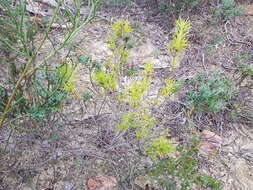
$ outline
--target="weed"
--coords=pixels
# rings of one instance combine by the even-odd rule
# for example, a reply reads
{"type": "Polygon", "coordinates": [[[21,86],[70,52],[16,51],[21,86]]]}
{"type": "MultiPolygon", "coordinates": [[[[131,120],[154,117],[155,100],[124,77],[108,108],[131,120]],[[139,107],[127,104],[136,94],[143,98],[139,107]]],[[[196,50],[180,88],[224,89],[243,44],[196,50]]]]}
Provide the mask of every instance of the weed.
{"type": "Polygon", "coordinates": [[[144,96],[148,89],[149,89],[150,85],[150,81],[146,79],[143,79],[143,80],[136,82],[131,85],[128,90],[130,104],[132,107],[136,107],[138,106],[142,103],[143,99],[144,96]]]}
{"type": "Polygon", "coordinates": [[[236,72],[239,72],[240,74],[240,76],[238,80],[237,85],[241,85],[244,80],[248,77],[253,77],[253,66],[252,64],[248,65],[244,64],[239,64],[238,63],[236,72]]]}
{"type": "Polygon", "coordinates": [[[130,113],[124,114],[121,118],[121,120],[118,126],[117,127],[118,130],[121,131],[125,131],[130,129],[130,127],[133,128],[137,127],[139,124],[138,120],[137,119],[137,112],[132,112],[130,113]]]}
{"type": "Polygon", "coordinates": [[[151,130],[155,124],[156,122],[149,113],[146,113],[146,112],[142,110],[143,111],[135,112],[125,113],[121,118],[119,123],[116,128],[120,131],[126,131],[131,129],[135,129],[136,133],[136,138],[139,139],[144,139],[147,137],[151,136],[151,130]]]}
{"type": "Polygon", "coordinates": [[[128,38],[130,33],[132,32],[132,28],[129,25],[127,21],[123,20],[120,20],[116,22],[112,25],[112,29],[115,36],[116,37],[119,39],[124,39],[128,38]]]}
{"type": "Polygon", "coordinates": [[[86,101],[90,101],[88,100],[92,99],[92,94],[91,94],[88,92],[84,92],[82,96],[83,100],[86,101]]]}
{"type": "Polygon", "coordinates": [[[78,57],[78,60],[83,66],[88,67],[90,62],[91,58],[89,55],[86,55],[78,57]]]}
{"type": "Polygon", "coordinates": [[[239,85],[248,77],[253,76],[253,64],[251,63],[253,59],[253,55],[247,53],[243,53],[245,54],[235,56],[234,59],[233,59],[236,64],[236,73],[240,73],[239,80],[237,83],[239,85]]]}
{"type": "Polygon", "coordinates": [[[243,64],[249,62],[253,59],[253,55],[252,54],[244,53],[242,55],[238,55],[234,56],[233,61],[237,64],[243,64]]]}
{"type": "Polygon", "coordinates": [[[150,87],[151,83],[151,81],[150,77],[153,72],[153,65],[151,64],[146,64],[145,67],[144,72],[143,76],[144,75],[143,79],[135,82],[130,86],[128,90],[129,98],[129,99],[131,106],[135,107],[139,105],[140,105],[141,102],[143,102],[142,99],[143,97],[150,87]]]}
{"type": "MultiPolygon", "coordinates": [[[[106,93],[98,93],[104,99],[111,109],[113,121],[117,122],[114,128],[120,136],[133,139],[133,135],[139,147],[138,151],[145,153],[154,161],[155,165],[150,174],[160,181],[164,187],[175,189],[175,185],[180,185],[182,190],[201,184],[206,187],[217,187],[216,190],[220,189],[220,184],[213,179],[207,176],[203,176],[198,173],[196,168],[198,163],[195,157],[197,153],[197,146],[195,142],[188,148],[172,144],[165,136],[157,135],[156,128],[157,121],[153,114],[152,109],[150,105],[152,101],[145,97],[151,89],[152,81],[152,77],[154,70],[152,63],[146,63],[142,72],[136,72],[135,78],[125,74],[128,64],[126,58],[130,55],[125,52],[129,50],[126,47],[127,40],[131,37],[132,30],[127,21],[120,20],[112,25],[112,32],[108,39],[108,46],[112,52],[112,56],[102,64],[100,68],[92,70],[93,78],[98,86],[105,90],[106,93]],[[179,156],[174,155],[179,152],[179,156]],[[164,182],[164,175],[166,178],[164,182]]],[[[189,31],[191,27],[191,22],[180,19],[176,23],[176,30],[168,50],[177,58],[183,55],[183,52],[188,45],[188,41],[189,31]]],[[[176,93],[182,85],[169,77],[165,82],[166,84],[160,91],[157,96],[161,95],[167,98],[176,93]]],[[[83,62],[87,64],[87,58],[83,57],[83,62]]]]}
{"type": "Polygon", "coordinates": [[[189,31],[191,27],[191,23],[190,22],[185,20],[180,19],[176,21],[176,27],[172,40],[169,45],[169,50],[179,52],[185,49],[188,45],[188,39],[189,31]]]}
{"type": "Polygon", "coordinates": [[[188,91],[187,94],[188,105],[192,110],[193,108],[196,113],[200,113],[203,111],[208,111],[212,113],[216,114],[222,110],[224,110],[226,107],[230,102],[236,95],[238,90],[235,85],[232,81],[225,77],[223,77],[221,73],[216,73],[209,77],[209,78],[203,74],[199,74],[195,79],[191,80],[191,85],[194,89],[188,91]]]}

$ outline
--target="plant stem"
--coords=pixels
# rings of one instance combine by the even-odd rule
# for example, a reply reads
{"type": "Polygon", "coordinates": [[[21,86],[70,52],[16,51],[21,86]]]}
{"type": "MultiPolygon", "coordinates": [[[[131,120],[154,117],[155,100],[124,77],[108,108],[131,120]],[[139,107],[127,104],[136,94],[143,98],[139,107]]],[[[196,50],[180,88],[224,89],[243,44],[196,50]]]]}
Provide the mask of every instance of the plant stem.
{"type": "Polygon", "coordinates": [[[91,10],[89,14],[81,25],[68,35],[68,36],[60,47],[55,51],[49,55],[45,58],[39,63],[30,71],[28,71],[40,49],[41,49],[47,38],[49,30],[50,30],[52,25],[57,17],[57,14],[59,10],[60,6],[60,5],[63,0],[60,0],[48,27],[42,41],[41,42],[33,58],[30,58],[19,78],[9,99],[4,109],[3,115],[0,119],[0,129],[2,128],[5,120],[11,107],[16,94],[19,87],[20,87],[21,83],[26,76],[30,76],[34,74],[36,70],[40,68],[45,62],[57,54],[57,52],[66,46],[76,35],[81,29],[84,26],[90,22],[94,16],[96,8],[96,6],[98,2],[93,2],[92,0],[91,6],[91,10]]]}

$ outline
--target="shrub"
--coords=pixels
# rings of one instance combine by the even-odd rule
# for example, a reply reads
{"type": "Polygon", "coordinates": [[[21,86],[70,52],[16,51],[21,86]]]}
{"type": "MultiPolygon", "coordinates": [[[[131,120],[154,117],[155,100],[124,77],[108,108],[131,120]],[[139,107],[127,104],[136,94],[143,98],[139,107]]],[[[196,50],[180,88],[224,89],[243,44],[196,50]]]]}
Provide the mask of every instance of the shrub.
{"type": "Polygon", "coordinates": [[[223,77],[221,73],[216,73],[209,77],[205,76],[204,74],[200,74],[194,79],[190,81],[190,84],[193,89],[188,91],[187,94],[188,106],[192,109],[194,109],[194,112],[199,113],[206,111],[216,114],[221,111],[225,109],[226,107],[230,102],[236,95],[238,90],[235,85],[232,81],[225,77],[223,77]]]}
{"type": "Polygon", "coordinates": [[[215,11],[215,15],[222,20],[224,20],[226,21],[234,18],[235,17],[243,14],[243,8],[241,7],[237,7],[235,1],[233,0],[222,0],[221,4],[219,4],[215,11]]]}
{"type": "MultiPolygon", "coordinates": [[[[161,184],[163,188],[170,190],[178,189],[183,190],[192,189],[197,186],[206,188],[210,188],[214,190],[222,190],[222,184],[213,178],[199,173],[197,168],[198,164],[198,160],[195,158],[198,153],[198,141],[194,138],[191,143],[187,146],[183,146],[181,145],[177,146],[175,152],[177,152],[177,156],[168,156],[155,163],[148,172],[150,176],[152,176],[154,180],[161,184]]],[[[169,145],[165,144],[164,145],[164,139],[154,143],[156,143],[154,147],[158,147],[157,153],[171,153],[172,150],[169,145]]]]}
{"type": "MultiPolygon", "coordinates": [[[[114,128],[117,132],[118,136],[124,136],[124,139],[134,139],[131,143],[137,143],[139,148],[138,151],[150,157],[154,166],[150,174],[160,181],[163,187],[175,189],[175,185],[180,184],[182,190],[198,185],[208,187],[213,187],[219,190],[221,185],[213,179],[207,176],[203,176],[199,174],[196,168],[198,163],[195,157],[197,153],[197,142],[194,142],[189,148],[175,145],[166,138],[161,132],[157,132],[155,127],[157,122],[152,111],[153,107],[150,106],[151,100],[145,97],[152,88],[152,76],[154,72],[153,63],[146,63],[143,71],[137,73],[136,76],[129,76],[122,72],[127,66],[127,58],[130,54],[127,55],[123,62],[119,59],[122,55],[121,49],[126,50],[126,38],[131,39],[133,31],[127,21],[120,20],[112,25],[112,32],[109,37],[108,41],[109,47],[112,52],[112,56],[102,64],[99,71],[94,70],[93,73],[99,72],[103,72],[103,80],[98,80],[95,76],[95,81],[100,91],[106,92],[100,94],[109,106],[109,108],[113,108],[112,113],[112,120],[117,122],[114,128]],[[105,80],[110,73],[115,76],[113,79],[105,80]],[[115,86],[114,90],[106,91],[111,85],[115,86]],[[180,155],[175,157],[178,151],[180,155]]],[[[170,46],[170,51],[181,57],[185,48],[188,44],[188,34],[190,27],[190,22],[179,19],[176,23],[176,31],[170,46]]],[[[160,96],[168,98],[179,90],[182,84],[175,82],[172,78],[165,79],[165,85],[161,88],[156,97],[157,98],[160,96]]]]}
{"type": "Polygon", "coordinates": [[[196,8],[206,1],[207,0],[173,0],[169,2],[167,1],[163,1],[159,3],[159,8],[161,11],[172,12],[174,14],[178,15],[183,11],[191,11],[191,10],[196,8]]]}
{"type": "MultiPolygon", "coordinates": [[[[73,65],[68,62],[58,63],[51,63],[50,59],[58,54],[63,48],[67,47],[79,31],[83,27],[92,20],[98,5],[99,1],[88,1],[90,6],[90,11],[88,15],[82,16],[80,15],[81,4],[80,0],[75,0],[75,14],[67,6],[61,11],[63,0],[59,0],[50,21],[44,25],[40,22],[37,22],[37,17],[30,17],[27,13],[25,0],[19,0],[17,5],[13,6],[10,0],[1,0],[0,5],[2,14],[0,18],[0,49],[4,56],[1,60],[1,72],[7,69],[10,71],[4,74],[7,80],[1,87],[1,99],[0,110],[1,114],[0,119],[0,128],[4,125],[7,118],[24,117],[30,117],[37,120],[42,118],[59,109],[60,105],[66,96],[68,94],[74,90],[74,70],[73,65]],[[53,23],[60,21],[71,21],[70,27],[64,31],[65,37],[60,45],[55,45],[53,38],[50,34],[53,23]],[[46,41],[51,42],[50,52],[44,56],[39,56],[46,41]],[[39,32],[43,36],[38,45],[35,40],[39,32]],[[53,69],[58,66],[60,69],[53,69]]],[[[68,54],[63,56],[63,60],[67,60],[68,54]]]]}

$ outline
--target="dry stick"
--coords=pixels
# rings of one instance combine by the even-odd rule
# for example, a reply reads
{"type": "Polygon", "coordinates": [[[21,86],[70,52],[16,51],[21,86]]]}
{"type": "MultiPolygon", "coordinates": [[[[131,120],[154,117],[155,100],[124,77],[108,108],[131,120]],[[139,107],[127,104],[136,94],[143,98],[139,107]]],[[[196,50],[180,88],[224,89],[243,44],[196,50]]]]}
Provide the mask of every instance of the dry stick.
{"type": "Polygon", "coordinates": [[[7,141],[4,147],[4,151],[3,152],[5,153],[8,145],[9,145],[10,138],[14,130],[12,129],[14,128],[12,128],[8,136],[7,141]]]}
{"type": "Polygon", "coordinates": [[[205,70],[207,75],[209,75],[208,71],[205,64],[205,56],[203,52],[202,55],[202,64],[205,70]]]}

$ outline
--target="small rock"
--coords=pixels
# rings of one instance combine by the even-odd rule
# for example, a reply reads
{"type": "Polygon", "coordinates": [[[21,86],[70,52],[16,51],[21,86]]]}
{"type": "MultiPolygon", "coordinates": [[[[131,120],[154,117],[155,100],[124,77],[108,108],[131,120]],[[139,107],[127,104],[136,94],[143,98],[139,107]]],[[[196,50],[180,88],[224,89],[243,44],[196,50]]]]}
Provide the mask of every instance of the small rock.
{"type": "Polygon", "coordinates": [[[222,145],[222,143],[223,141],[221,137],[210,131],[206,130],[205,129],[202,133],[203,136],[201,138],[210,142],[216,146],[219,147],[223,146],[222,145]]]}
{"type": "Polygon", "coordinates": [[[55,153],[56,151],[56,156],[59,157],[63,155],[63,153],[61,149],[56,149],[55,153]]]}
{"type": "Polygon", "coordinates": [[[215,151],[217,147],[221,147],[223,141],[221,137],[210,131],[206,130],[204,130],[201,134],[200,151],[199,149],[200,154],[205,155],[209,155],[213,153],[215,151]]]}
{"type": "Polygon", "coordinates": [[[137,177],[136,178],[134,182],[135,184],[136,185],[144,190],[151,190],[154,188],[149,187],[150,185],[148,184],[153,184],[153,178],[152,180],[151,176],[147,175],[141,175],[137,177]]]}
{"type": "Polygon", "coordinates": [[[88,190],[110,190],[117,185],[117,181],[115,177],[103,175],[99,175],[93,178],[90,178],[87,182],[87,184],[88,190]]]}
{"type": "Polygon", "coordinates": [[[64,186],[64,190],[73,190],[74,186],[74,185],[70,183],[66,183],[64,186]]]}
{"type": "Polygon", "coordinates": [[[50,148],[50,145],[47,140],[46,140],[42,142],[41,145],[42,148],[50,148]]]}

